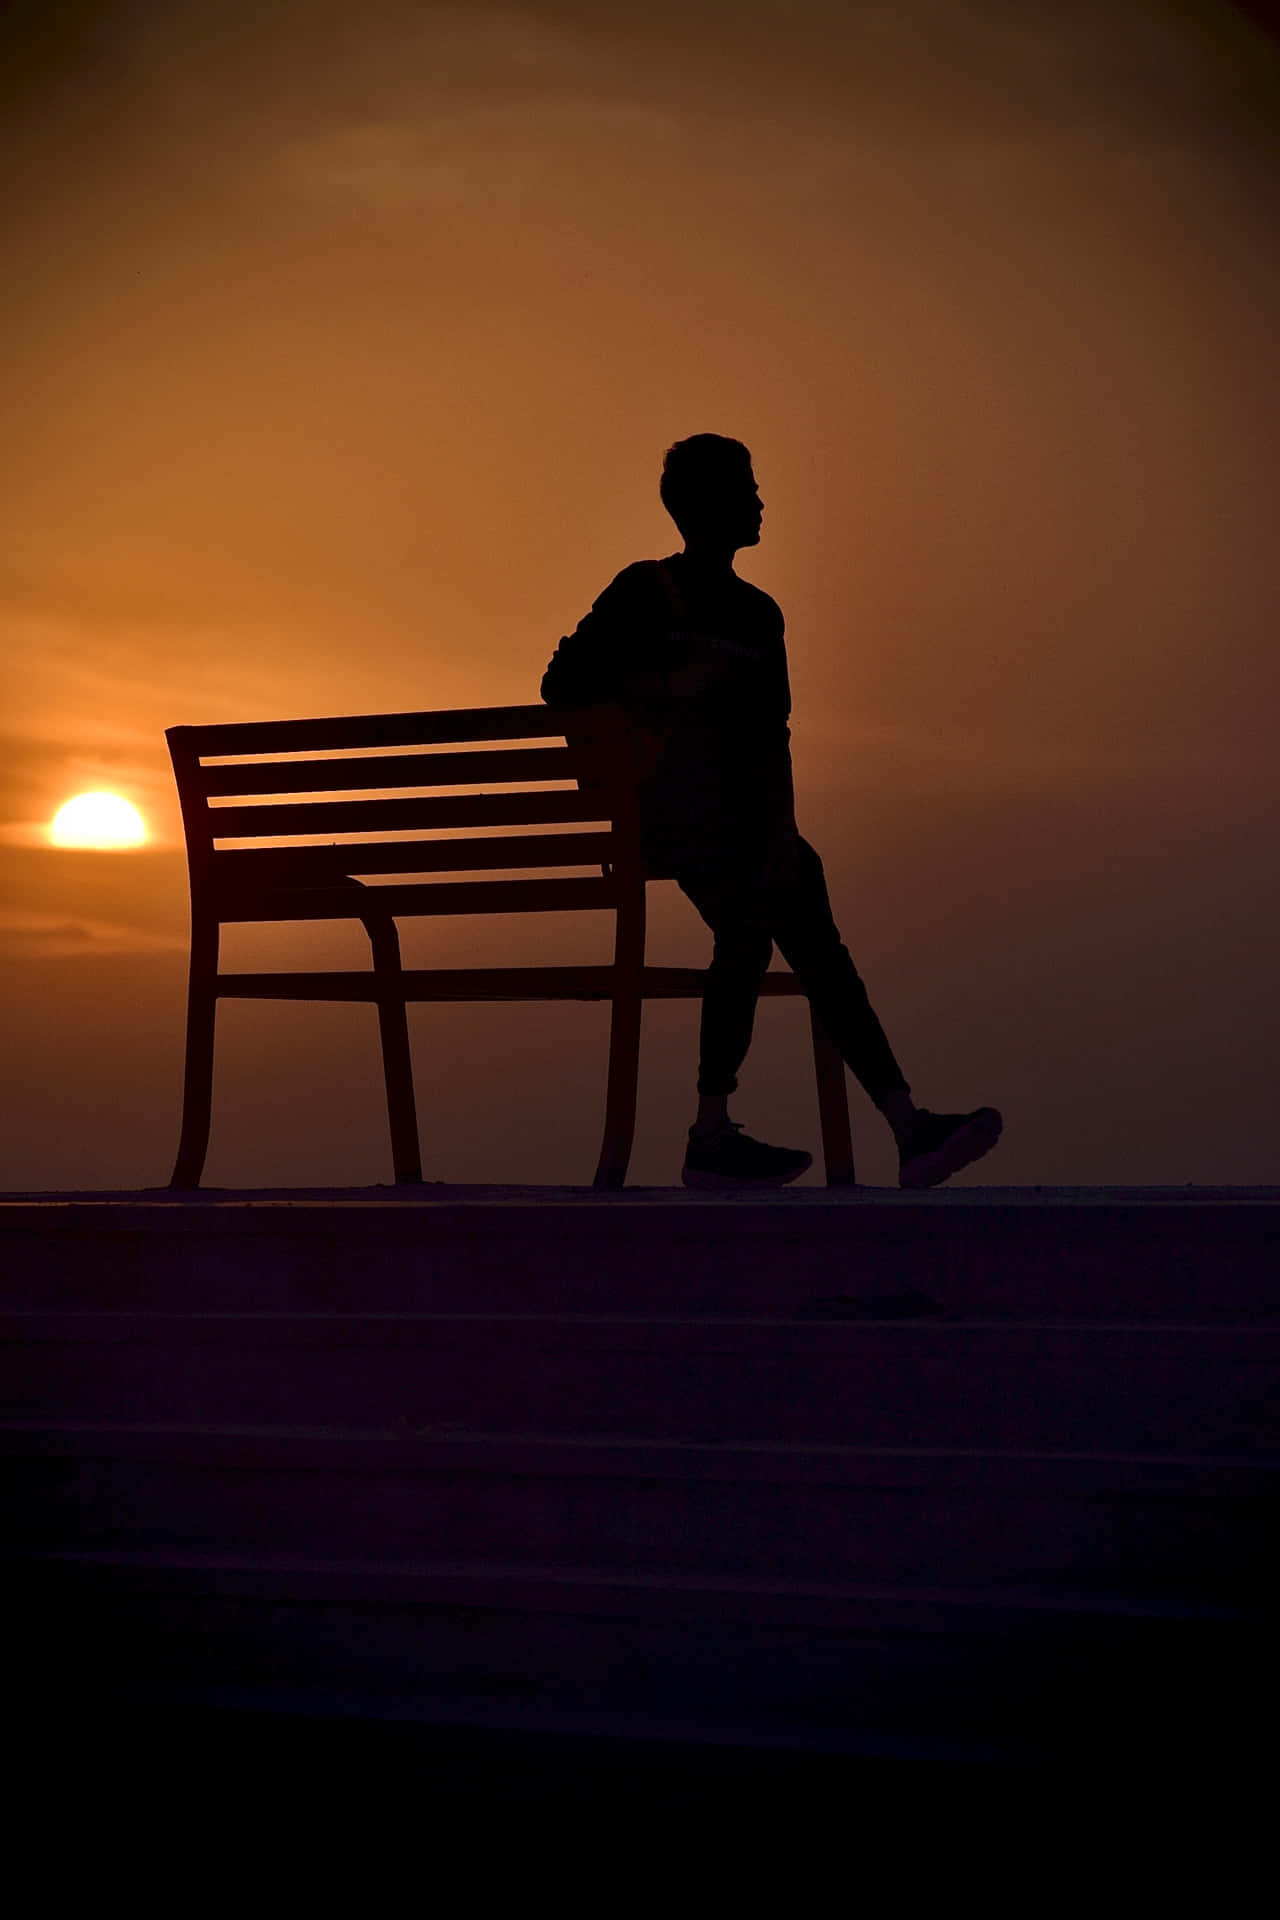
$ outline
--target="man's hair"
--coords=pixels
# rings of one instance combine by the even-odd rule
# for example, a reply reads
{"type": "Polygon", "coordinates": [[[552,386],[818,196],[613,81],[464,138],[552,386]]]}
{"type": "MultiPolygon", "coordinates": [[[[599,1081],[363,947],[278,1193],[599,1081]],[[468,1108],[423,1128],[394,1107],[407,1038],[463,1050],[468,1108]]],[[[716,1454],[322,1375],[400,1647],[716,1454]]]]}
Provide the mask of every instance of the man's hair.
{"type": "Polygon", "coordinates": [[[725,482],[737,479],[752,465],[750,451],[739,440],[705,432],[672,444],[665,454],[660,485],[660,498],[682,534],[699,518],[698,510],[709,494],[714,495],[725,482]]]}

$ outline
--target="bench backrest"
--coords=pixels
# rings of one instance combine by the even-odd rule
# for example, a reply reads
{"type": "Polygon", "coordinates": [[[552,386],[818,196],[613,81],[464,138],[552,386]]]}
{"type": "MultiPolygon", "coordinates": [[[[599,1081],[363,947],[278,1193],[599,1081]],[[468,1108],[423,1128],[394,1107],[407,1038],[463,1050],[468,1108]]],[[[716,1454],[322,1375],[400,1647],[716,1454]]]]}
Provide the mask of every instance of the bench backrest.
{"type": "Polygon", "coordinates": [[[572,712],[529,706],[171,728],[167,734],[182,809],[195,910],[229,921],[366,917],[371,909],[407,915],[613,908],[639,880],[624,731],[616,711],[572,712]],[[458,875],[492,874],[484,879],[431,878],[458,875]]]}

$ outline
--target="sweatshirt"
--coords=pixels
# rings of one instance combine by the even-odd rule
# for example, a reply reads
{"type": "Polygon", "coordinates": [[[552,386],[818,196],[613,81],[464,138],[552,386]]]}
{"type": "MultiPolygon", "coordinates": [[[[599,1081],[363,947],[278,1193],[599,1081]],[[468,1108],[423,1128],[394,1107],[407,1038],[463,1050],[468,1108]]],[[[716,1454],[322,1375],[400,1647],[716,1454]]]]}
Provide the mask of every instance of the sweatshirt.
{"type": "Polygon", "coordinates": [[[692,573],[683,554],[629,565],[606,587],[572,634],[561,639],[540,686],[548,704],[573,706],[615,701],[656,744],[656,759],[638,792],[642,842],[651,860],[677,866],[679,859],[767,838],[792,820],[788,677],[782,611],[768,594],[733,574],[711,583],[692,573]]]}

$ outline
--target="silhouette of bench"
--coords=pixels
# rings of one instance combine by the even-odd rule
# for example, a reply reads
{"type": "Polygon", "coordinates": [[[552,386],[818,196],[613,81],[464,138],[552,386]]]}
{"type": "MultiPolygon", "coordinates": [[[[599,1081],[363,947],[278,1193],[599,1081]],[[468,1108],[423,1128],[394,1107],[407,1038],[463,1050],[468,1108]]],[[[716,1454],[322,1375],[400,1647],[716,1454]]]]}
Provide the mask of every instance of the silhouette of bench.
{"type": "MultiPolygon", "coordinates": [[[[646,998],[701,998],[704,970],[645,965],[646,879],[637,851],[629,736],[618,708],[559,710],[540,705],[171,728],[167,733],[184,823],[191,887],[191,953],[181,1137],[170,1185],[199,1186],[210,1131],[217,1001],[223,998],[373,1002],[378,1014],[395,1180],[400,1185],[423,1178],[406,1011],[408,1002],[609,1001],[612,1007],[603,1139],[594,1185],[616,1190],[625,1179],[634,1133],[642,1005],[646,998]],[[616,919],[611,964],[420,969],[402,967],[397,923],[399,917],[540,912],[610,912],[616,919]],[[220,929],[226,923],[359,920],[371,940],[370,970],[220,972],[220,929]]],[[[855,1181],[842,1057],[810,1013],[826,1177],[831,1186],[855,1181]]],[[[763,992],[773,998],[802,992],[791,973],[769,972],[763,992]]]]}

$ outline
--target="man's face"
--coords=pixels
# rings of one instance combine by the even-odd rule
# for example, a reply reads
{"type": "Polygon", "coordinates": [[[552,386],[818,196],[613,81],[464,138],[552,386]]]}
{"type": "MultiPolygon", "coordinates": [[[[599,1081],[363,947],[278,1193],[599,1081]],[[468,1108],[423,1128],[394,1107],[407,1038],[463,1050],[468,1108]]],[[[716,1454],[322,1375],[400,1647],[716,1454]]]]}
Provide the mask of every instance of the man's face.
{"type": "Polygon", "coordinates": [[[748,465],[725,475],[717,487],[714,497],[707,501],[706,532],[733,544],[735,549],[759,544],[763,504],[752,468],[748,465]]]}
{"type": "Polygon", "coordinates": [[[759,543],[764,509],[758,486],[752,469],[748,467],[744,478],[742,500],[743,523],[747,535],[740,544],[754,545],[759,543]]]}

